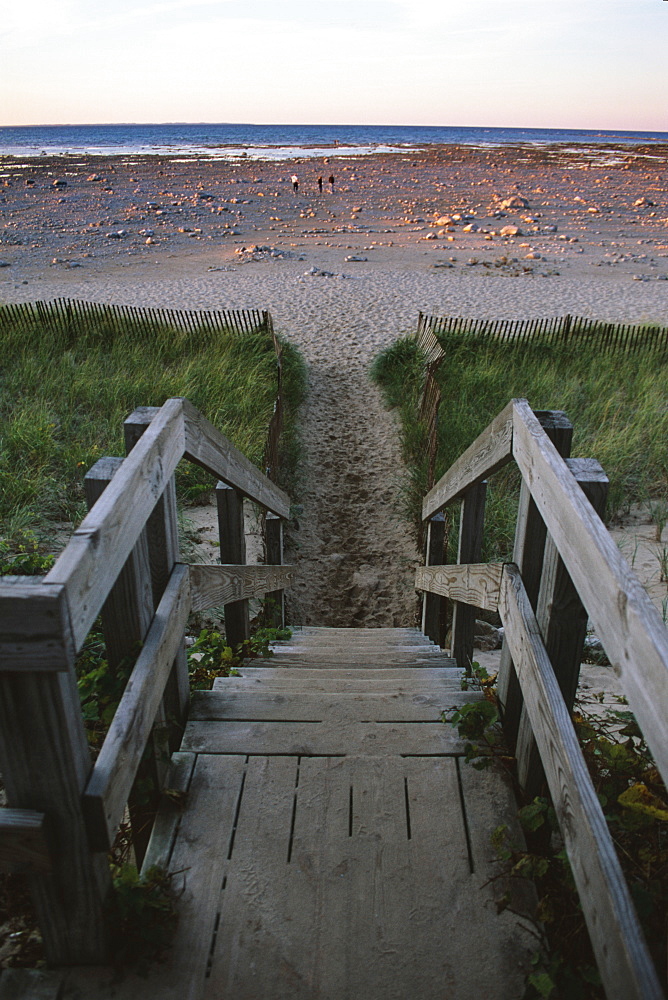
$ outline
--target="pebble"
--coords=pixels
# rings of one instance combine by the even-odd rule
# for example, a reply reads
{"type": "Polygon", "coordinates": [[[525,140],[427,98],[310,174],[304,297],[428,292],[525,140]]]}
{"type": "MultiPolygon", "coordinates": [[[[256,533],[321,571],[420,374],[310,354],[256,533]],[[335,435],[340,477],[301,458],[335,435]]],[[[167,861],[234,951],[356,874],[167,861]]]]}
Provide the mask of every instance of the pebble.
{"type": "Polygon", "coordinates": [[[0,268],[3,268],[11,266],[11,262],[3,260],[0,260],[0,268]]]}

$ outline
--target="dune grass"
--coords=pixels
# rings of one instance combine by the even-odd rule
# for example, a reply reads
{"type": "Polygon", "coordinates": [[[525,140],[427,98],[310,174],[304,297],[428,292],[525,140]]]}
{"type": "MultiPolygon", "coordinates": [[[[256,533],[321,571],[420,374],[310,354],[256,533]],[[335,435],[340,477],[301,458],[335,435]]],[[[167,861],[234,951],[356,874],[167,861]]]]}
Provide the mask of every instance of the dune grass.
{"type": "MultiPolygon", "coordinates": [[[[277,363],[271,337],[265,330],[242,335],[231,331],[180,330],[167,325],[139,328],[134,332],[115,329],[102,316],[74,334],[64,329],[45,329],[41,322],[12,323],[6,314],[0,317],[0,507],[0,538],[21,538],[27,529],[47,537],[58,522],[78,522],[85,513],[83,486],[85,472],[103,455],[124,455],[123,420],[137,405],[161,405],[168,397],[185,396],[252,461],[261,466],[266,437],[277,391],[277,363]]],[[[294,415],[304,388],[303,362],[287,343],[284,347],[284,392],[286,408],[287,450],[294,452],[294,415]]],[[[182,500],[193,501],[214,486],[212,478],[193,464],[182,462],[177,471],[177,488],[182,500]]]]}
{"type": "MultiPolygon", "coordinates": [[[[504,344],[445,335],[438,338],[447,355],[436,374],[443,395],[439,418],[436,481],[512,397],[526,397],[533,409],[564,409],[574,425],[573,456],[597,458],[611,481],[607,516],[614,519],[635,503],[660,504],[668,500],[668,421],[667,384],[668,364],[663,356],[651,351],[630,355],[618,352],[606,353],[586,345],[504,344]]],[[[375,360],[372,375],[383,391],[388,405],[400,408],[403,450],[410,475],[405,494],[406,513],[419,525],[421,500],[427,489],[426,431],[416,416],[423,378],[423,364],[415,340],[408,338],[397,341],[375,360]]],[[[494,476],[489,485],[484,559],[510,559],[520,478],[512,465],[494,476]]]]}

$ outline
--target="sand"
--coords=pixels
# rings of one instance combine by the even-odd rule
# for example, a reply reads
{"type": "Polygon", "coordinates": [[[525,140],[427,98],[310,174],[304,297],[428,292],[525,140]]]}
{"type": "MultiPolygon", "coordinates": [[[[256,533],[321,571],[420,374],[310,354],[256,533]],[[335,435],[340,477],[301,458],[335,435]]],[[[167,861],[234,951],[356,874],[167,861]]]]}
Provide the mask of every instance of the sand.
{"type": "MultiPolygon", "coordinates": [[[[302,349],[309,367],[310,394],[302,414],[303,459],[298,511],[289,539],[289,557],[300,569],[288,606],[292,623],[391,626],[415,624],[417,603],[411,580],[418,557],[409,527],[397,514],[403,474],[395,422],[368,380],[366,370],[378,350],[416,327],[418,313],[520,318],[573,314],[615,321],[668,321],[668,148],[536,151],[529,148],[480,150],[446,147],[427,151],[328,161],[252,162],[62,159],[33,163],[0,162],[0,206],[3,216],[0,279],[0,301],[22,301],[67,296],[103,302],[176,308],[269,308],[278,331],[302,349]],[[523,208],[500,208],[511,195],[527,201],[523,208]],[[522,235],[499,236],[505,225],[517,226],[522,235]],[[296,196],[289,180],[294,171],[301,180],[296,196]],[[319,173],[326,179],[322,196],[315,185],[319,173]],[[334,193],[326,183],[330,171],[335,177],[334,193]],[[436,221],[457,214],[452,224],[436,221]]],[[[660,607],[666,585],[661,580],[653,595],[660,607]]]]}

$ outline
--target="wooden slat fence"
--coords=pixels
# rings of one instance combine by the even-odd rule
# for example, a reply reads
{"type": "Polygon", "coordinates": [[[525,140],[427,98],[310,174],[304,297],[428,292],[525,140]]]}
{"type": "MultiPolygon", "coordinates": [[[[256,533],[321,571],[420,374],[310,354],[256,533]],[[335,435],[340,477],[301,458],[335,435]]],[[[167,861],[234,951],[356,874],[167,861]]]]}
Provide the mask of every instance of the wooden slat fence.
{"type": "MultiPolygon", "coordinates": [[[[663,996],[596,792],[589,776],[570,717],[578,677],[587,618],[592,620],[664,781],[668,781],[668,629],[600,519],[608,481],[595,460],[567,458],[572,428],[561,411],[533,413],[526,400],[513,399],[424,498],[423,519],[432,519],[449,504],[462,499],[462,534],[478,536],[478,552],[484,521],[484,496],[479,489],[489,476],[514,459],[523,477],[513,562],[504,566],[476,564],[476,559],[460,558],[457,566],[431,566],[418,570],[416,588],[473,608],[498,609],[505,634],[497,691],[507,736],[516,748],[518,776],[533,795],[537,750],[556,811],[606,992],[609,1000],[656,1000],[663,996]]],[[[454,615],[452,644],[460,665],[468,666],[474,654],[466,620],[454,615]]]]}
{"type": "MultiPolygon", "coordinates": [[[[107,853],[129,802],[136,853],[140,864],[146,839],[146,807],[133,791],[150,776],[158,796],[163,782],[170,730],[181,732],[188,709],[188,679],[183,632],[190,611],[237,604],[266,594],[279,595],[292,581],[292,568],[282,565],[281,536],[273,527],[289,515],[289,497],[251,463],[185,399],[176,398],[159,408],[141,407],[126,420],[127,458],[102,458],[86,476],[90,510],[47,576],[0,578],[0,767],[11,809],[0,811],[0,859],[5,867],[26,866],[31,873],[35,903],[49,964],[97,964],[109,959],[105,907],[110,881],[107,853]],[[221,480],[237,498],[246,497],[272,515],[271,537],[279,541],[268,555],[277,565],[218,565],[189,567],[179,562],[173,473],[182,456],[200,465],[221,480]],[[93,765],[83,725],[74,660],[100,613],[111,668],[139,642],[141,649],[98,757],[93,765]]],[[[221,539],[238,530],[238,522],[220,517],[221,539]]]]}
{"type": "Polygon", "coordinates": [[[652,324],[630,324],[608,323],[594,319],[568,315],[557,317],[528,320],[493,320],[462,317],[443,317],[429,316],[419,313],[417,340],[422,344],[430,338],[438,345],[438,336],[454,336],[479,342],[498,342],[519,347],[529,344],[591,346],[601,350],[621,351],[630,354],[646,351],[664,353],[668,351],[668,327],[652,324]]]}
{"type": "Polygon", "coordinates": [[[277,347],[270,314],[265,310],[252,309],[203,311],[162,309],[105,304],[60,298],[47,302],[42,301],[0,305],[0,332],[6,324],[20,327],[37,323],[52,336],[64,336],[76,338],[94,331],[111,338],[120,335],[129,335],[135,338],[149,338],[169,327],[202,343],[223,333],[230,333],[242,336],[266,329],[271,334],[277,347]]]}

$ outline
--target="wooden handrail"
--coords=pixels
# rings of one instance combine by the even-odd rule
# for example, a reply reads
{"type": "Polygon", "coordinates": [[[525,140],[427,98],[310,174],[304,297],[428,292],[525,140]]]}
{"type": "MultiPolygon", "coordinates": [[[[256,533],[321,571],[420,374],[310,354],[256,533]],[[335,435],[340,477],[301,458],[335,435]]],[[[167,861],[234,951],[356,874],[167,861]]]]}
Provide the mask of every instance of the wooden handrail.
{"type": "Polygon", "coordinates": [[[541,755],[552,797],[607,996],[627,1000],[661,1000],[663,994],[647,948],[598,798],[590,777],[570,718],[517,567],[507,563],[502,574],[499,610],[523,692],[528,712],[541,755]]]}
{"type": "Polygon", "coordinates": [[[423,499],[422,518],[426,520],[451,503],[461,498],[468,488],[485,479],[510,461],[512,457],[512,444],[514,401],[512,401],[492,422],[451,467],[423,499]]]}
{"type": "MultiPolygon", "coordinates": [[[[533,503],[551,554],[544,569],[540,595],[548,594],[557,559],[563,563],[561,588],[571,585],[593,622],[663,778],[668,782],[668,633],[651,601],[574,477],[606,485],[606,476],[595,461],[563,459],[526,400],[515,399],[505,408],[424,498],[424,519],[458,499],[513,457],[523,478],[524,514],[533,503]]],[[[478,607],[491,608],[497,601],[508,651],[504,663],[514,662],[528,721],[537,745],[564,838],[607,995],[611,998],[657,999],[663,996],[612,842],[532,606],[539,595],[539,578],[532,579],[533,598],[529,597],[518,566],[459,565],[419,567],[415,587],[478,607]]],[[[571,433],[564,413],[540,413],[553,432],[571,433]]],[[[531,566],[540,574],[543,561],[542,552],[532,554],[531,566]]],[[[544,633],[550,635],[550,607],[539,611],[546,618],[544,633]]],[[[567,681],[572,690],[576,674],[567,681]]]]}
{"type": "Polygon", "coordinates": [[[159,408],[139,407],[124,424],[128,457],[101,459],[86,477],[89,512],[48,574],[42,578],[5,578],[0,581],[0,759],[10,802],[31,812],[0,811],[0,862],[31,865],[35,872],[49,868],[48,879],[37,881],[35,899],[48,962],[59,965],[104,962],[108,957],[109,938],[104,914],[111,873],[105,856],[128,803],[137,858],[141,861],[160,789],[164,787],[164,753],[178,745],[190,700],[183,634],[191,607],[200,610],[266,594],[279,595],[292,581],[291,567],[230,565],[194,568],[179,563],[174,472],[182,457],[194,461],[227,483],[239,502],[239,531],[243,531],[242,496],[277,515],[266,557],[281,563],[280,518],[289,516],[289,497],[255,467],[186,400],[175,397],[159,408]],[[139,643],[143,644],[95,765],[91,765],[75,672],[75,657],[101,610],[103,630],[119,640],[108,645],[111,672],[139,643]],[[150,803],[133,794],[138,783],[150,788],[150,803]],[[49,853],[43,830],[58,848],[49,853]],[[145,754],[152,738],[161,744],[145,754]]]}
{"type": "Polygon", "coordinates": [[[525,481],[600,637],[664,780],[668,783],[668,632],[651,600],[542,429],[525,400],[515,400],[513,404],[513,453],[525,481]]]}

